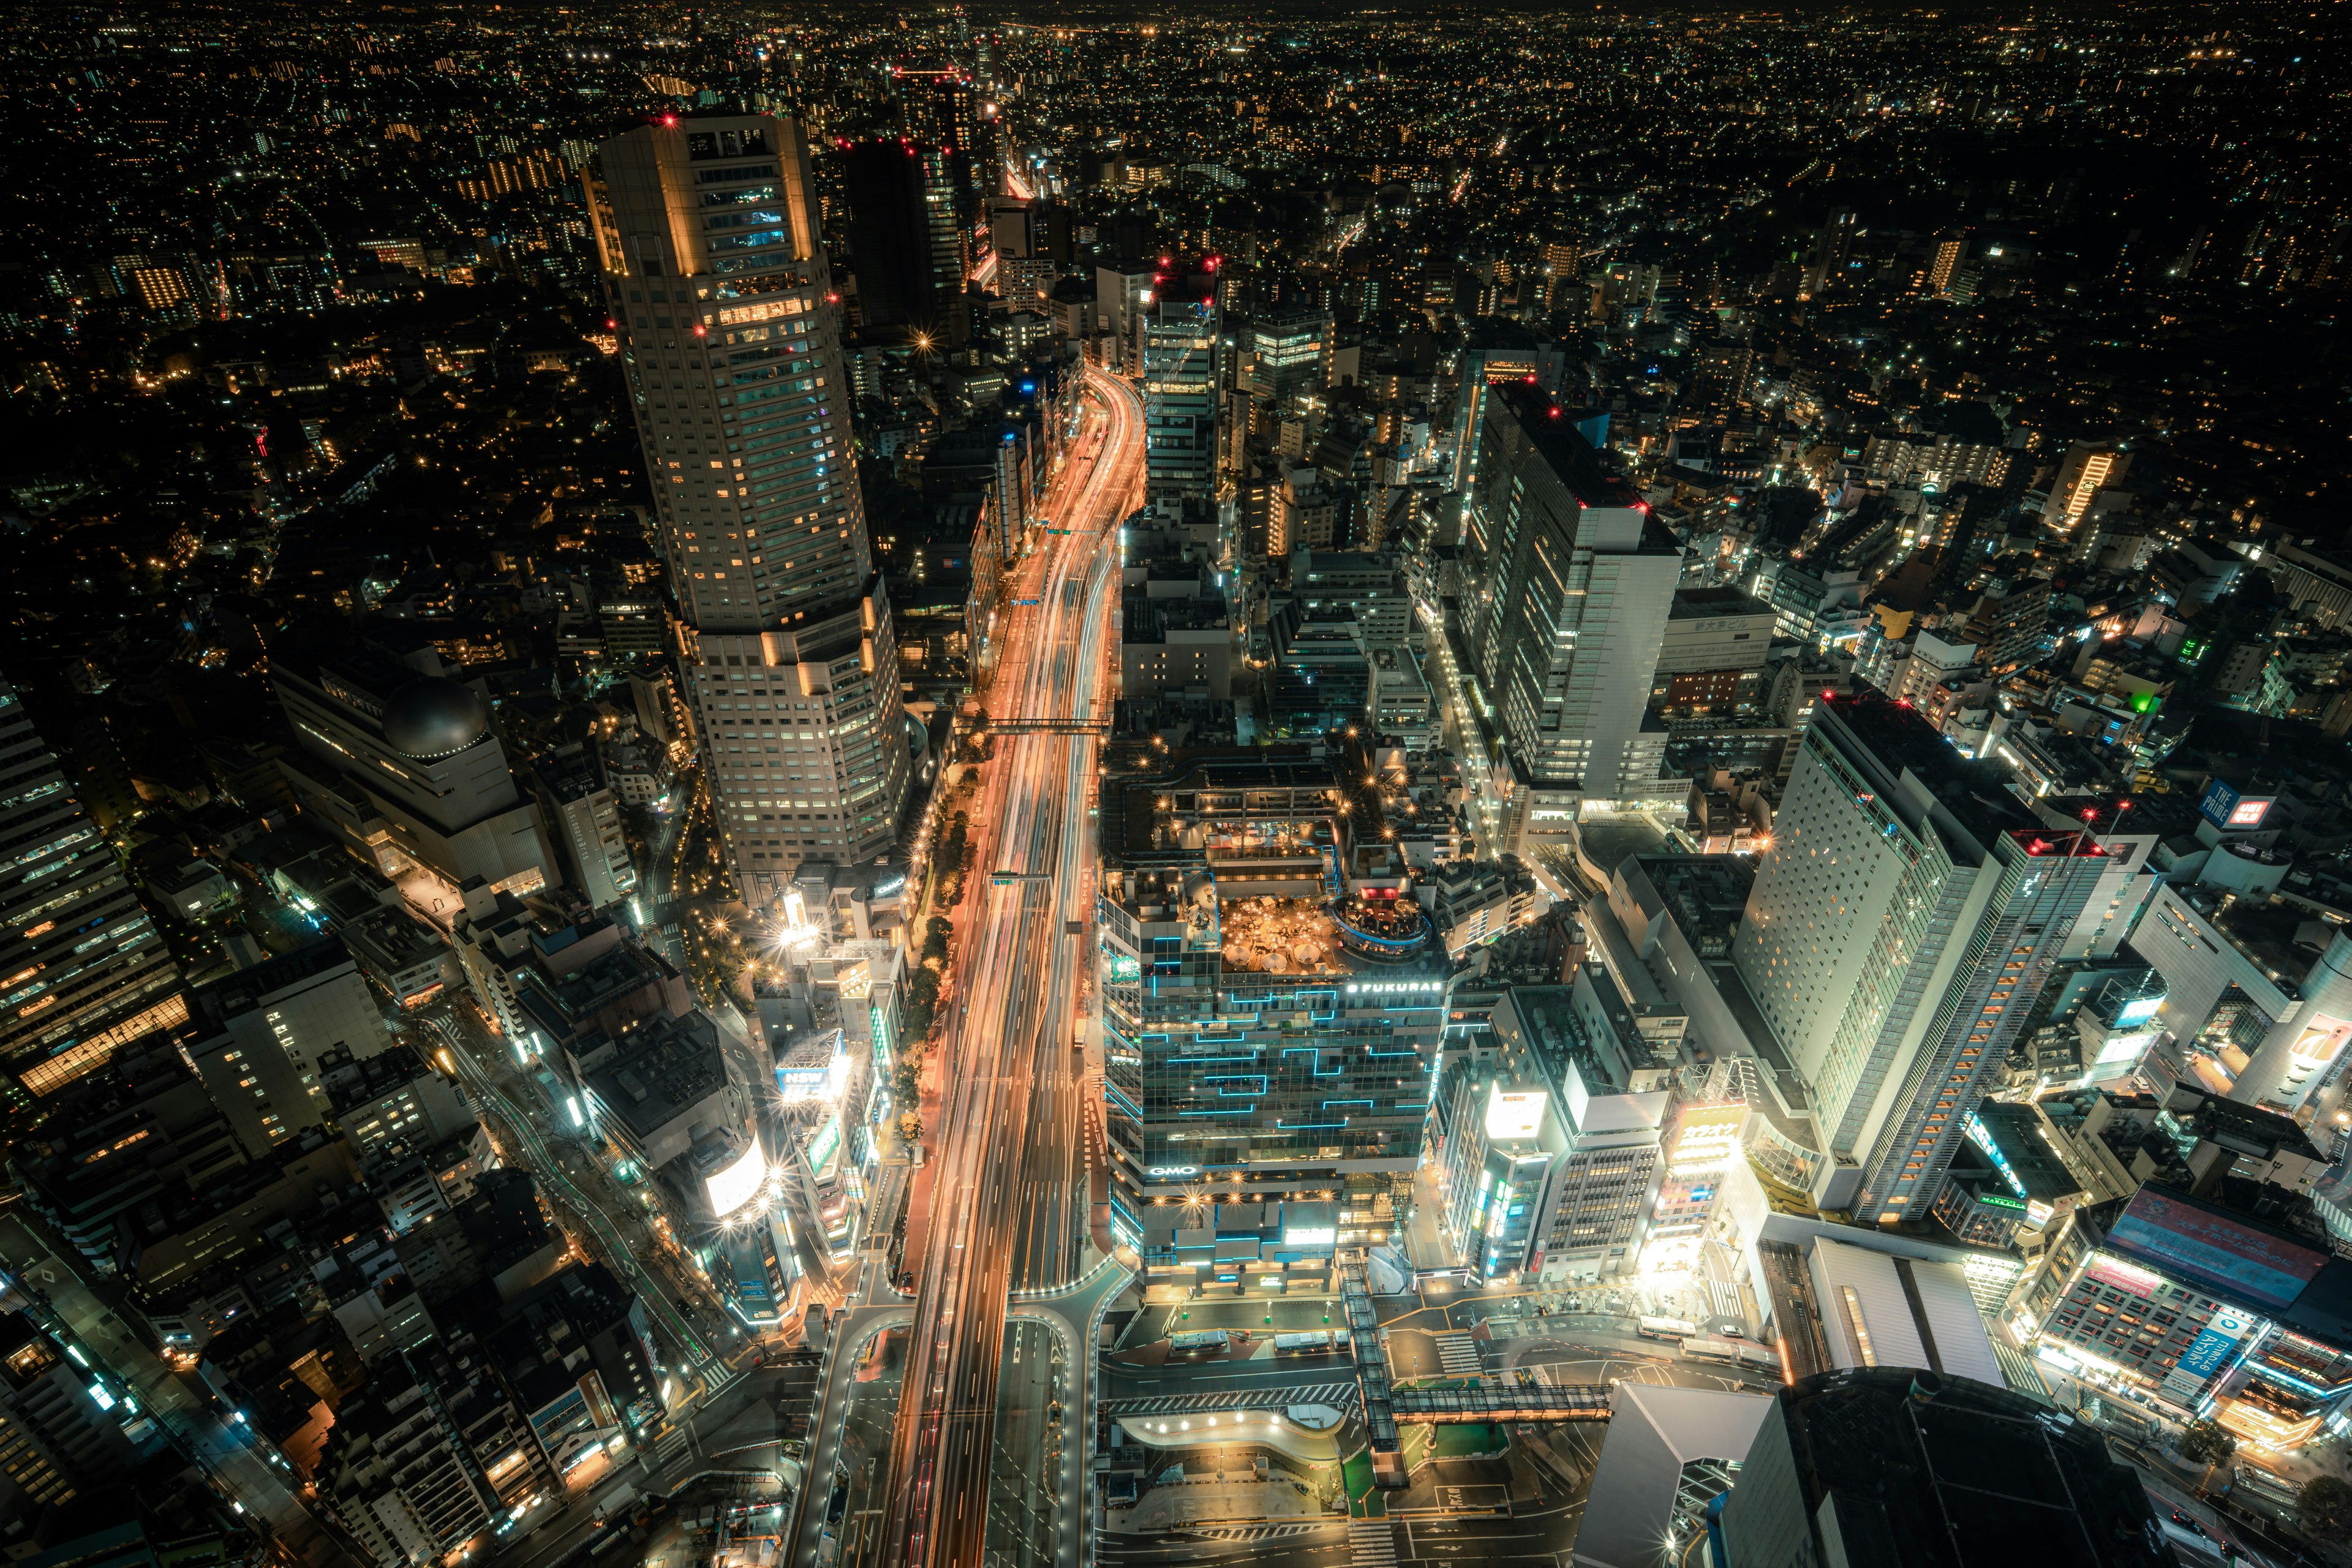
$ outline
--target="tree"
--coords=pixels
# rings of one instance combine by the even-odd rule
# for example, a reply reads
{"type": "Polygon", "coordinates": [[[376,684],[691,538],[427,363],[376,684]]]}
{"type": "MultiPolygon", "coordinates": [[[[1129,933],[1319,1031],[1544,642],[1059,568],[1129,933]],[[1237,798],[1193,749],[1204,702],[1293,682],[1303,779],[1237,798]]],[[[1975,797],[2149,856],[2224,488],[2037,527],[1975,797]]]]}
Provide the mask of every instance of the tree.
{"type": "Polygon", "coordinates": [[[2176,1447],[2179,1453],[2192,1463],[2211,1466],[2227,1461],[2235,1451],[2237,1441],[2234,1436],[2215,1423],[2206,1420],[2193,1420],[2186,1426],[2176,1447]]]}
{"type": "Polygon", "coordinates": [[[2297,1519],[2305,1530],[2322,1540],[2339,1544],[2352,1542],[2352,1484],[2332,1475],[2319,1475],[2305,1484],[2296,1496],[2297,1519]]]}

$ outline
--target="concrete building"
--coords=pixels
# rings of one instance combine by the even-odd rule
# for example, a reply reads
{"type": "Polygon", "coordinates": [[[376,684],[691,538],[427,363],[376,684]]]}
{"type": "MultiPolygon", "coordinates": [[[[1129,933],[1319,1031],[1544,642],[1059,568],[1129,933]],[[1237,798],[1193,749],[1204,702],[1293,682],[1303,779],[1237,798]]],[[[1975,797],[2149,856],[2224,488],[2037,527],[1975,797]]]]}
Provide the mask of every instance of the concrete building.
{"type": "Polygon", "coordinates": [[[364,1063],[392,1045],[378,1002],[340,939],[329,938],[194,991],[186,1050],[248,1157],[258,1158],[326,1123],[332,1109],[320,1065],[333,1052],[364,1063]]]}
{"type": "Polygon", "coordinates": [[[2050,969],[2105,868],[2106,858],[2089,835],[2042,828],[1981,764],[1962,761],[1916,713],[1875,696],[1822,700],[1808,729],[1732,950],[1733,964],[1811,1092],[1826,1154],[1853,1164],[1854,1191],[1832,1194],[1830,1205],[1874,1220],[1932,1203],[1968,1113],[2032,1010],[2050,969]]]}
{"type": "Polygon", "coordinates": [[[774,902],[803,858],[866,859],[894,842],[910,777],[889,602],[874,570],[854,462],[845,383],[806,148],[797,122],[745,114],[645,126],[603,143],[583,176],[610,311],[635,371],[630,395],[655,495],[656,531],[677,595],[689,680],[685,684],[723,843],[744,896],[757,906],[774,902]],[[737,214],[772,212],[772,226],[743,226],[737,214]],[[711,205],[730,216],[698,217],[711,205]]]}
{"type": "Polygon", "coordinates": [[[294,652],[271,659],[270,678],[300,747],[279,761],[307,818],[341,839],[384,875],[397,879],[420,869],[452,889],[473,879],[521,895],[547,885],[553,862],[536,809],[520,795],[501,742],[490,727],[490,707],[481,690],[451,679],[430,646],[401,660],[373,645],[338,646],[315,658],[294,652]]]}
{"type": "Polygon", "coordinates": [[[1538,785],[1598,803],[1637,798],[1656,790],[1666,731],[1645,723],[1647,703],[1681,569],[1682,548],[1538,392],[1524,384],[1496,388],[1486,398],[1485,476],[1472,507],[1464,563],[1478,584],[1465,613],[1476,677],[1499,711],[1513,769],[1527,784],[1520,798],[1532,799],[1538,785]]]}
{"type": "Polygon", "coordinates": [[[533,773],[534,791],[562,861],[565,879],[594,909],[605,910],[629,897],[636,888],[636,869],[622,828],[619,795],[601,778],[584,746],[574,744],[561,749],[539,763],[533,773]]]}
{"type": "Polygon", "coordinates": [[[31,1096],[46,1095],[103,1064],[119,1045],[185,1018],[179,975],[161,935],[128,884],[111,847],[80,806],[57,759],[35,729],[15,688],[0,679],[0,769],[10,782],[0,825],[13,846],[11,879],[0,898],[0,916],[17,938],[0,1037],[0,1062],[31,1096]]]}
{"type": "Polygon", "coordinates": [[[1706,1530],[1710,1504],[1731,1488],[1759,1428],[1771,1414],[1773,1399],[1761,1394],[1643,1384],[1626,1378],[1610,1389],[1612,1414],[1570,1560],[1580,1568],[1655,1568],[1661,1561],[1680,1562],[1680,1552],[1706,1530]]]}
{"type": "Polygon", "coordinates": [[[1902,1561],[1921,1542],[1919,1560],[1951,1565],[2062,1561],[2089,1568],[2158,1568],[2173,1560],[2137,1471],[2110,1456],[2103,1433],[2084,1422],[2053,1423],[2044,1402],[1988,1382],[1889,1364],[1850,1371],[1785,1390],[1770,1405],[1716,1524],[1728,1568],[1802,1568],[1814,1563],[1902,1561]]]}
{"type": "Polygon", "coordinates": [[[1511,1127],[1526,1121],[1530,1111],[1557,1113],[1560,1151],[1552,1160],[1544,1191],[1531,1195],[1527,1252],[1518,1265],[1547,1284],[1628,1273],[1636,1266],[1653,1213],[1662,1175],[1661,1133],[1668,1110],[1675,1058],[1655,1056],[1626,1032],[1598,1039],[1585,1032],[1574,987],[1517,986],[1507,991],[1492,1013],[1496,1073],[1516,1082],[1541,1087],[1544,1101],[1515,1100],[1511,1127]]]}

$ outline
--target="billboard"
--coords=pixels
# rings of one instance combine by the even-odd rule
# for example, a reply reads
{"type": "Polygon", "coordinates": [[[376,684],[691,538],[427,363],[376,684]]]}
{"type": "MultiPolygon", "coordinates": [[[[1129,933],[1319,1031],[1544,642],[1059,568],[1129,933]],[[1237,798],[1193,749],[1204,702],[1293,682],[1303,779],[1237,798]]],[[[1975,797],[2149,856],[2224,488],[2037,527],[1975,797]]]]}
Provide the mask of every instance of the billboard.
{"type": "Polygon", "coordinates": [[[755,1136],[740,1156],[705,1179],[707,1194],[713,1215],[723,1219],[752,1201],[765,1184],[768,1165],[755,1136]]]}
{"type": "Polygon", "coordinates": [[[1538,1090],[1507,1092],[1498,1084],[1491,1089],[1485,1120],[1485,1129],[1489,1141],[1501,1142],[1534,1136],[1539,1125],[1548,1099],[1548,1091],[1538,1090]]]}
{"type": "Polygon", "coordinates": [[[2188,1196],[2143,1186],[2110,1230],[2109,1242],[2182,1281],[2267,1308],[2290,1306],[2325,1263],[2327,1254],[2215,1209],[2188,1196]]]}
{"type": "Polygon", "coordinates": [[[2291,1054],[2297,1068],[2305,1070],[2333,1062],[2343,1051],[2347,1037],[2352,1037],[2352,1024],[2326,1015],[2314,1015],[2306,1020],[2291,1049],[2291,1054]]]}
{"type": "Polygon", "coordinates": [[[2214,1314],[2179,1361],[2176,1369],[2204,1382],[2222,1371],[2253,1325],[2246,1315],[2226,1309],[2214,1314]]]}
{"type": "Polygon", "coordinates": [[[2235,830],[2251,831],[2262,826],[2275,796],[2249,796],[2219,778],[2210,781],[2200,801],[2200,812],[2217,826],[2235,830]]]}
{"type": "Polygon", "coordinates": [[[2103,1284],[2145,1299],[2151,1299],[2162,1282],[2160,1276],[2108,1253],[2101,1252],[2095,1255],[2085,1272],[2088,1277],[2103,1284]]]}

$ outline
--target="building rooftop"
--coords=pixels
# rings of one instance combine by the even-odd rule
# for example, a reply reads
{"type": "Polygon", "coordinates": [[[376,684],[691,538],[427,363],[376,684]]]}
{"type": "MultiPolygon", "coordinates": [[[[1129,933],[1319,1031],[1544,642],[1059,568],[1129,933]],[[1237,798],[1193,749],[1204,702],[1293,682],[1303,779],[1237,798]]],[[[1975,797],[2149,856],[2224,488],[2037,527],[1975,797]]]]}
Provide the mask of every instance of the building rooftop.
{"type": "Polygon", "coordinates": [[[1824,1373],[1781,1391],[1721,1520],[1727,1538],[1762,1545],[1764,1533],[1792,1519],[1807,1521],[1820,1560],[1923,1568],[1975,1568],[2011,1562],[2056,1568],[2163,1568],[2173,1562],[2136,1472],[2111,1458],[2100,1432],[2046,1404],[1986,1383],[1880,1366],[1824,1373]],[[1783,1477],[1770,1492],[1755,1483],[1773,1419],[1783,1422],[1796,1468],[1793,1500],[1783,1477]]]}

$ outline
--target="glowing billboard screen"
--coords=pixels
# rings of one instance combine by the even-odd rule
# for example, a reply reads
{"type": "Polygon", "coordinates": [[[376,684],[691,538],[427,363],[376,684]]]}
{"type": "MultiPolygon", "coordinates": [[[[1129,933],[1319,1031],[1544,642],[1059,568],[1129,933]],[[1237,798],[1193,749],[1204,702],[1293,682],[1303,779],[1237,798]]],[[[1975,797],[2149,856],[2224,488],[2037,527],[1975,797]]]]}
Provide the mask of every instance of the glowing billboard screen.
{"type": "Polygon", "coordinates": [[[2143,1186],[2110,1230],[2109,1243],[2156,1267],[2178,1280],[2272,1309],[2291,1306],[2325,1263],[2328,1254],[2272,1233],[2187,1196],[2143,1186]]]}
{"type": "Polygon", "coordinates": [[[2352,1037],[2352,1024],[2324,1015],[2315,1015],[2306,1021],[2290,1051],[2298,1067],[2306,1070],[2333,1062],[2343,1051],[2347,1037],[2352,1037]]]}
{"type": "Polygon", "coordinates": [[[1549,1093],[1541,1090],[1507,1092],[1497,1084],[1491,1091],[1485,1120],[1486,1131],[1490,1141],[1502,1142],[1533,1136],[1539,1126],[1549,1093]]]}
{"type": "Polygon", "coordinates": [[[768,1164],[755,1137],[741,1155],[706,1179],[707,1194],[713,1215],[723,1219],[751,1203],[765,1184],[768,1164]]]}

